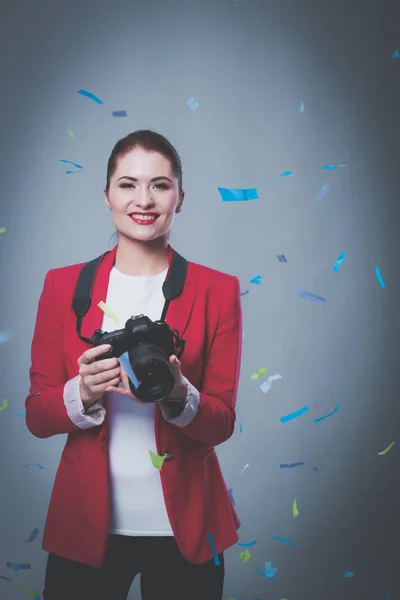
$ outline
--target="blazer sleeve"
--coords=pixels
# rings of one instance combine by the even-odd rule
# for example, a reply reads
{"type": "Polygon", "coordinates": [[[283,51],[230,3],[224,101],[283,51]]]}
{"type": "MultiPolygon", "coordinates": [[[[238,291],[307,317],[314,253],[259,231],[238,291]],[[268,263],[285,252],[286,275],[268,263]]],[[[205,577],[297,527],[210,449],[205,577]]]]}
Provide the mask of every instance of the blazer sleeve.
{"type": "Polygon", "coordinates": [[[194,419],[186,426],[180,427],[180,431],[191,438],[209,446],[215,446],[229,439],[233,433],[236,417],[235,407],[240,374],[242,347],[242,312],[240,294],[240,285],[237,277],[232,276],[224,282],[224,287],[218,294],[222,299],[218,324],[215,336],[208,354],[199,391],[200,395],[200,401],[194,419]]]}
{"type": "Polygon", "coordinates": [[[59,434],[67,434],[98,425],[104,420],[105,409],[100,406],[100,410],[94,409],[90,412],[86,412],[81,401],[77,386],[78,376],[69,381],[65,366],[63,348],[63,325],[61,315],[62,302],[54,286],[54,270],[50,270],[46,275],[42,292],[39,300],[35,328],[31,348],[30,386],[29,393],[25,401],[26,413],[26,424],[28,429],[35,437],[46,438],[59,434]]]}

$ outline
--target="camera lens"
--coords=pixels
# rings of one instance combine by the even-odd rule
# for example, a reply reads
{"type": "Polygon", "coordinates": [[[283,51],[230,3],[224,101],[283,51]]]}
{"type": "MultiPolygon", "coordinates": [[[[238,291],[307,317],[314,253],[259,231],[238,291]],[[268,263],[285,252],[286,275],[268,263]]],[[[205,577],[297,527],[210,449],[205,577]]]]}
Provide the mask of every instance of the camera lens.
{"type": "Polygon", "coordinates": [[[140,343],[134,349],[129,352],[130,363],[133,370],[140,383],[139,387],[135,388],[131,382],[129,384],[132,392],[136,397],[144,402],[150,403],[159,402],[165,399],[170,393],[174,387],[175,381],[173,370],[170,364],[168,355],[159,347],[148,343],[140,343]]]}

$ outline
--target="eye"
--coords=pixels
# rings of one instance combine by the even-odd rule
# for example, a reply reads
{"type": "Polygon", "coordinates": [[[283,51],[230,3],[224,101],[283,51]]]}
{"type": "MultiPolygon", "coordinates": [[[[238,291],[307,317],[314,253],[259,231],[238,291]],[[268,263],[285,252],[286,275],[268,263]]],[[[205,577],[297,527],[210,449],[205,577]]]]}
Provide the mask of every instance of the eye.
{"type": "Polygon", "coordinates": [[[167,189],[170,187],[165,183],[159,183],[161,184],[156,184],[155,188],[156,187],[159,187],[161,189],[167,189]]]}
{"type": "Polygon", "coordinates": [[[123,188],[128,188],[133,187],[133,184],[129,183],[124,183],[120,184],[120,187],[123,188]]]}

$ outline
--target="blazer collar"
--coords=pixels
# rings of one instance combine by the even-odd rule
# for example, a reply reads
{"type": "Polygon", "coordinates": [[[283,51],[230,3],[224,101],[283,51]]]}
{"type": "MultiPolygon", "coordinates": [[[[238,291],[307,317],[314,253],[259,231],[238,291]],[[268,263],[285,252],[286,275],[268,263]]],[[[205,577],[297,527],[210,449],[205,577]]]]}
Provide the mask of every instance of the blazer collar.
{"type": "MultiPolygon", "coordinates": [[[[82,326],[81,333],[84,337],[91,338],[95,329],[101,329],[103,318],[103,312],[98,306],[100,301],[106,302],[110,273],[115,263],[116,253],[118,244],[112,250],[105,253],[98,267],[92,287],[92,298],[90,308],[82,321],[82,326]]],[[[197,287],[197,283],[192,274],[189,263],[185,282],[181,294],[176,298],[172,300],[169,306],[166,317],[166,321],[171,329],[177,329],[181,337],[183,337],[189,321],[193,306],[197,287]]],[[[168,258],[169,270],[171,266],[173,251],[172,247],[168,244],[168,258]]],[[[123,328],[125,324],[121,323],[120,327],[123,328]]]]}

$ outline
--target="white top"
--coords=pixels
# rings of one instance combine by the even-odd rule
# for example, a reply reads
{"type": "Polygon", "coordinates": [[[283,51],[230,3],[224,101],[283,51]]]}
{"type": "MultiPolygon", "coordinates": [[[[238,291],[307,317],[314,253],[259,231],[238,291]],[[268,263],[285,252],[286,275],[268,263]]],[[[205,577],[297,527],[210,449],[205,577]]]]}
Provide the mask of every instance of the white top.
{"type": "MultiPolygon", "coordinates": [[[[165,506],[159,470],[152,465],[149,450],[157,454],[154,425],[155,404],[140,404],[128,397],[109,392],[108,397],[109,427],[109,454],[111,510],[110,515],[110,533],[132,536],[169,536],[173,534],[165,506]]],[[[106,304],[120,320],[119,325],[108,315],[104,314],[101,330],[109,332],[123,328],[127,320],[132,316],[142,314],[147,316],[153,321],[160,320],[165,299],[161,290],[168,269],[154,276],[135,276],[125,275],[113,267],[110,273],[106,304]]],[[[64,393],[64,401],[69,417],[79,427],[84,429],[100,425],[103,421],[106,413],[101,399],[87,411],[84,410],[79,391],[79,375],[66,383],[64,393]]],[[[188,386],[185,409],[179,417],[169,419],[163,414],[164,418],[179,427],[184,427],[190,423],[196,414],[200,399],[200,393],[184,378],[188,386]]]]}

